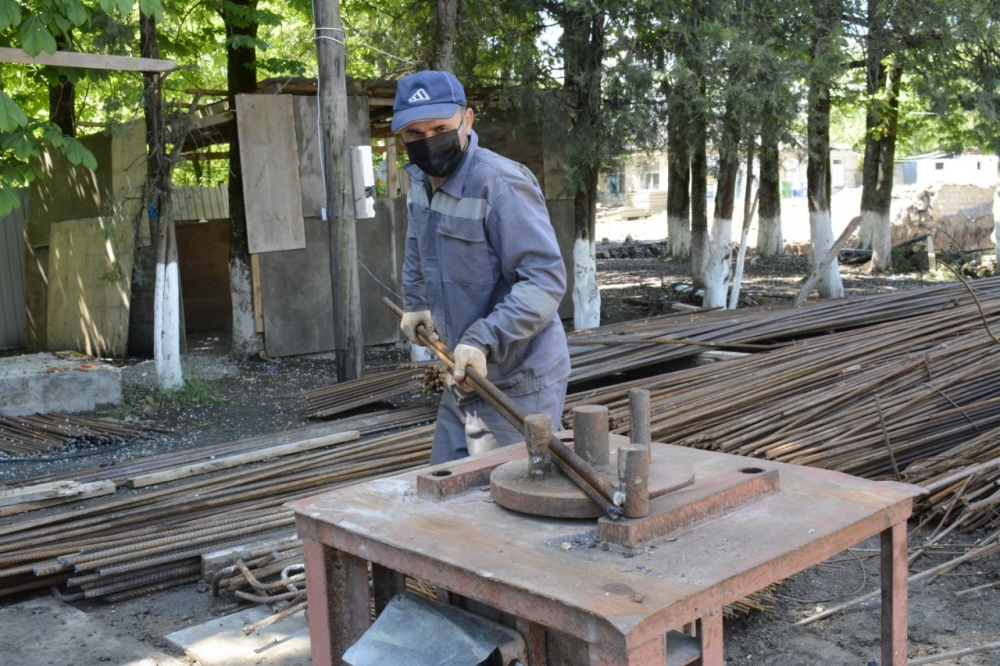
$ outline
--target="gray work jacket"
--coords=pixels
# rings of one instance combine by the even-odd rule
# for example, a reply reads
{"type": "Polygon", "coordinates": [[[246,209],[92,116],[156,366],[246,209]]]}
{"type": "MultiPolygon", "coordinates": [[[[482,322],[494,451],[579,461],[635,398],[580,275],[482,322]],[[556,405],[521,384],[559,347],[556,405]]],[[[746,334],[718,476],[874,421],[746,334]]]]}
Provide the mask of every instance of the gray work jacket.
{"type": "Polygon", "coordinates": [[[570,366],[564,330],[556,312],[566,288],[565,267],[538,182],[526,167],[478,146],[478,136],[473,132],[459,167],[432,196],[428,177],[412,163],[405,167],[412,178],[408,199],[408,228],[403,272],[405,311],[431,310],[437,334],[452,347],[461,343],[477,347],[486,354],[489,380],[511,395],[525,395],[568,378],[570,366]]]}

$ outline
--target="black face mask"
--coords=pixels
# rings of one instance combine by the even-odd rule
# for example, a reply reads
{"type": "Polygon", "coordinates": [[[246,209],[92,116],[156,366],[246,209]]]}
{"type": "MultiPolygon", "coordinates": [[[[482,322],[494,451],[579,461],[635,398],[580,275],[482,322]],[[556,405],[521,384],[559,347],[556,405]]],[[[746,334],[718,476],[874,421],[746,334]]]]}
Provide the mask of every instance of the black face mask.
{"type": "Polygon", "coordinates": [[[448,176],[456,170],[465,152],[461,146],[459,135],[460,124],[458,129],[440,133],[428,138],[405,143],[410,161],[430,176],[441,178],[448,176]]]}

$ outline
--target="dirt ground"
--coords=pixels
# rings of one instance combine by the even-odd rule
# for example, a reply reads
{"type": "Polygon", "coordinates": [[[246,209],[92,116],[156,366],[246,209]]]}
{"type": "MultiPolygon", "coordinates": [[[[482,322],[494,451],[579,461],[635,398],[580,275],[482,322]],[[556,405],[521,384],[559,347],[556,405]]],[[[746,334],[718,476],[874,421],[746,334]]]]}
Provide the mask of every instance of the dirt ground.
{"type": "MultiPolygon", "coordinates": [[[[88,466],[113,464],[117,460],[250,437],[308,425],[294,399],[298,392],[330,384],[336,375],[333,355],[233,362],[228,359],[225,333],[192,334],[184,361],[186,376],[195,378],[204,403],[196,406],[176,406],[160,400],[154,386],[152,361],[122,361],[125,403],[113,416],[138,420],[168,432],[113,452],[54,462],[0,463],[0,481],[88,466]]],[[[878,542],[871,540],[793,578],[774,590],[774,608],[725,622],[727,664],[812,665],[869,665],[879,663],[879,604],[876,600],[806,627],[795,627],[794,621],[878,588],[878,542]]],[[[924,586],[911,586],[910,625],[910,658],[1000,640],[1000,606],[997,588],[958,597],[957,591],[998,580],[1000,553],[983,560],[963,565],[948,575],[936,577],[924,586]]],[[[664,302],[683,300],[690,267],[683,263],[651,255],[658,237],[646,232],[647,243],[632,243],[637,258],[600,259],[598,265],[602,296],[602,324],[638,318],[661,311],[664,302]]],[[[73,604],[127,634],[172,655],[182,656],[163,638],[168,633],[238,609],[232,597],[213,598],[203,583],[116,604],[88,601],[73,604]]],[[[743,291],[753,304],[791,300],[806,270],[806,257],[784,257],[748,264],[743,291]]],[[[844,268],[844,282],[848,295],[911,289],[927,284],[920,274],[874,278],[855,268],[844,268]]],[[[960,535],[915,561],[913,571],[922,570],[963,553],[980,535],[960,535]]],[[[368,367],[406,361],[404,348],[390,346],[366,351],[368,367]]],[[[964,666],[1000,664],[1000,651],[939,662],[964,666]]],[[[618,221],[618,231],[630,230],[597,249],[623,248],[624,237],[643,238],[643,226],[618,221]]],[[[0,599],[0,605],[8,605],[21,599],[0,599]]]]}

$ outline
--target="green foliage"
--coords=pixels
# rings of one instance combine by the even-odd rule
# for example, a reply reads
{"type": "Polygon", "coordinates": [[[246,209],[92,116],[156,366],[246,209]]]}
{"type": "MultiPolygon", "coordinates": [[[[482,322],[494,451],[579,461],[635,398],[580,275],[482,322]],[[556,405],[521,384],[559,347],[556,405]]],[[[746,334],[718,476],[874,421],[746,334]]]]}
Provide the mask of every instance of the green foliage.
{"type": "Polygon", "coordinates": [[[19,128],[25,127],[28,123],[27,115],[23,111],[6,93],[0,90],[0,132],[8,133],[13,132],[19,128]]]}
{"type": "Polygon", "coordinates": [[[28,55],[35,56],[44,51],[50,54],[54,53],[57,47],[55,38],[43,21],[42,16],[30,16],[19,25],[18,36],[22,47],[28,55]]]}
{"type": "MultiPolygon", "coordinates": [[[[0,82],[0,217],[20,204],[13,190],[43,175],[30,162],[48,148],[62,150],[70,163],[92,169],[97,167],[95,156],[74,138],[63,135],[57,126],[45,120],[44,111],[47,107],[47,88],[39,83],[58,84],[60,76],[73,83],[102,80],[107,75],[102,72],[63,68],[8,65],[0,82]]],[[[77,49],[95,40],[93,30],[98,30],[98,41],[108,39],[101,27],[117,25],[109,13],[116,13],[126,18],[135,8],[135,0],[27,0],[0,0],[0,40],[22,49],[30,56],[54,52],[62,45],[77,49]]],[[[163,18],[163,10],[160,0],[139,0],[140,11],[163,18]]]]}

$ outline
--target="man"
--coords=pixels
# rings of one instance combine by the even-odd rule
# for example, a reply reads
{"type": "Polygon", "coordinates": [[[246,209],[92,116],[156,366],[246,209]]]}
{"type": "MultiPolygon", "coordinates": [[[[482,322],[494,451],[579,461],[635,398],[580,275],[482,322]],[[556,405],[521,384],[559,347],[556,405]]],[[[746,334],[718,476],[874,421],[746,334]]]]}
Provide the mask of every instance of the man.
{"type": "Polygon", "coordinates": [[[568,349],[557,310],[565,289],[565,268],[538,182],[527,168],[479,146],[462,85],[450,72],[422,71],[399,80],[391,127],[404,141],[411,162],[405,168],[412,178],[408,199],[408,228],[403,276],[405,302],[401,330],[417,345],[416,328],[421,324],[453,347],[455,359],[454,381],[442,396],[430,464],[437,464],[524,440],[522,434],[476,394],[462,389],[467,367],[473,367],[528,412],[551,414],[554,430],[560,422],[570,367],[568,349]]]}

